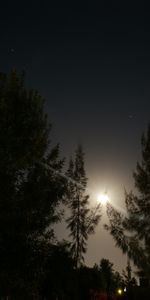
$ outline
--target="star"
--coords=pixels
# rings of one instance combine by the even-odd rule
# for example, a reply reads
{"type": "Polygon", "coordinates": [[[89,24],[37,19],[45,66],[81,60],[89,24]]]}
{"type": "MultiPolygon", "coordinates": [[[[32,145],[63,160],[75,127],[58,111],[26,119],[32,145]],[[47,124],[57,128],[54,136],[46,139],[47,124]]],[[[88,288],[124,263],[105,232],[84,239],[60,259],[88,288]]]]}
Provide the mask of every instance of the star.
{"type": "Polygon", "coordinates": [[[133,119],[134,117],[131,113],[129,116],[129,119],[133,119]]]}
{"type": "Polygon", "coordinates": [[[14,48],[10,48],[10,52],[13,53],[15,52],[15,49],[14,48]]]}

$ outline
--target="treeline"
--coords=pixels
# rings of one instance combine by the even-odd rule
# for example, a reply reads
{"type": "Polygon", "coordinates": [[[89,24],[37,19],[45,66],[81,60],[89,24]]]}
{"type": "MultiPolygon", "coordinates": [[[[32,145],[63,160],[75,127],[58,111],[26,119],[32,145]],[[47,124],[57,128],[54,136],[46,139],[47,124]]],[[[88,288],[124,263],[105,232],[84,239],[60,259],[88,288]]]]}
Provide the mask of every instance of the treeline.
{"type": "MultiPolygon", "coordinates": [[[[97,299],[102,299],[99,297],[105,296],[105,298],[109,297],[110,300],[114,294],[117,300],[118,288],[120,288],[123,290],[126,285],[126,279],[117,272],[113,271],[113,265],[110,261],[106,259],[102,259],[99,265],[95,265],[92,269],[84,265],[80,266],[78,269],[74,268],[74,264],[72,259],[70,256],[70,251],[67,250],[67,245],[65,244],[54,245],[53,253],[49,257],[46,266],[45,278],[41,286],[41,291],[40,289],[41,296],[44,296],[44,299],[64,299],[68,300],[73,299],[73,300],[80,299],[86,300],[97,299]]],[[[132,287],[137,282],[131,282],[132,287]]]]}

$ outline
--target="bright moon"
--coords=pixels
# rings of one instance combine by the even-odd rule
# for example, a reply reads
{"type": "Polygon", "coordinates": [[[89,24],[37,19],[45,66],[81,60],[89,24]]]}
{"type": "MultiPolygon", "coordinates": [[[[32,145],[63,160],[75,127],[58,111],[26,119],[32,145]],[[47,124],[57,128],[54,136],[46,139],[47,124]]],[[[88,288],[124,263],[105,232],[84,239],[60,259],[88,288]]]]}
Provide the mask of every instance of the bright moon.
{"type": "Polygon", "coordinates": [[[99,203],[101,203],[103,205],[107,204],[107,203],[109,200],[109,198],[107,194],[101,194],[99,195],[98,195],[97,199],[99,203]]]}

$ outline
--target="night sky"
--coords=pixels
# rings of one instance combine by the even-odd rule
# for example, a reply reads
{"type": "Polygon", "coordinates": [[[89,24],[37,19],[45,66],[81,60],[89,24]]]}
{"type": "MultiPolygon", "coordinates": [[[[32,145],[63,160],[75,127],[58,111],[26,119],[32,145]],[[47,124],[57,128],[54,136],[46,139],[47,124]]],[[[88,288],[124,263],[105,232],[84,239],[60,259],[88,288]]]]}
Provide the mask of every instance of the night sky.
{"type": "MultiPolygon", "coordinates": [[[[82,143],[86,156],[86,169],[89,180],[89,190],[91,194],[91,205],[96,204],[96,194],[107,190],[112,203],[120,208],[124,207],[124,187],[129,191],[134,185],[132,173],[136,165],[136,161],[140,159],[140,141],[142,132],[145,131],[150,118],[150,26],[149,11],[143,1],[137,2],[115,1],[88,1],[84,2],[46,1],[2,1],[0,12],[0,72],[7,72],[13,67],[26,72],[28,85],[38,90],[46,98],[46,109],[53,125],[52,138],[53,143],[60,142],[62,155],[68,156],[72,154],[78,144],[82,143]]],[[[126,257],[122,257],[121,250],[115,248],[110,235],[102,229],[103,225],[107,220],[105,215],[96,231],[95,235],[90,238],[86,258],[86,263],[92,265],[103,257],[108,258],[114,263],[115,268],[121,270],[126,263],[126,257]]],[[[57,230],[58,236],[67,238],[66,233],[58,226],[57,230]]]]}

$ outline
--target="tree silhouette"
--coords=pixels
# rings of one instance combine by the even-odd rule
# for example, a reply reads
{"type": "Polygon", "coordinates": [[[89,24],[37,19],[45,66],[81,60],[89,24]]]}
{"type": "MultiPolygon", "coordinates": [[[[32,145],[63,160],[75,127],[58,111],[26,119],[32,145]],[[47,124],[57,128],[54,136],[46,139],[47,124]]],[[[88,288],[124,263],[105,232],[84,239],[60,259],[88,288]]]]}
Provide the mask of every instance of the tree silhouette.
{"type": "Polygon", "coordinates": [[[133,277],[132,276],[132,270],[129,258],[127,261],[127,265],[125,269],[125,270],[122,271],[122,274],[124,279],[124,283],[126,287],[130,287],[138,284],[137,283],[137,282],[135,278],[133,277]]]}
{"type": "Polygon", "coordinates": [[[50,151],[49,135],[51,126],[48,122],[47,117],[44,111],[44,101],[37,91],[29,90],[25,89],[24,75],[20,75],[14,70],[7,75],[1,74],[0,79],[0,229],[0,295],[5,296],[10,296],[14,299],[30,299],[30,295],[37,297],[36,292],[40,275],[42,271],[42,265],[43,259],[41,255],[46,245],[54,235],[51,225],[59,219],[59,215],[57,209],[62,196],[64,187],[63,180],[56,171],[61,171],[62,165],[62,161],[58,159],[59,149],[58,145],[50,151]]]}
{"type": "Polygon", "coordinates": [[[105,258],[101,259],[100,264],[100,270],[101,276],[103,280],[104,285],[104,289],[107,293],[108,297],[109,298],[113,284],[113,264],[107,259],[103,259],[105,258]]]}
{"type": "Polygon", "coordinates": [[[71,256],[69,248],[69,244],[67,242],[63,241],[63,242],[52,245],[51,245],[46,258],[45,263],[45,270],[43,278],[40,285],[41,285],[41,294],[44,298],[45,299],[55,299],[59,298],[62,299],[62,298],[67,300],[74,299],[76,292],[75,277],[74,262],[71,256]]]}
{"type": "Polygon", "coordinates": [[[99,223],[100,217],[99,210],[94,211],[89,208],[89,196],[85,194],[86,186],[87,184],[87,180],[84,167],[84,154],[81,146],[79,146],[75,154],[75,161],[70,160],[69,167],[66,174],[69,179],[67,187],[67,200],[68,206],[70,210],[70,215],[67,219],[67,226],[70,231],[70,235],[72,239],[72,244],[71,249],[73,256],[75,260],[76,268],[80,266],[84,259],[84,254],[86,253],[87,245],[87,241],[90,234],[94,233],[95,226],[99,223]]]}
{"type": "Polygon", "coordinates": [[[135,182],[135,186],[138,192],[136,196],[132,191],[129,193],[125,192],[126,213],[125,215],[115,210],[109,203],[107,212],[109,217],[110,224],[105,226],[107,230],[109,230],[116,242],[116,245],[122,249],[125,254],[125,251],[128,255],[140,269],[144,270],[144,272],[149,279],[150,277],[150,126],[149,124],[146,137],[143,133],[141,141],[142,149],[142,154],[141,163],[137,162],[136,170],[133,175],[135,182]]]}

